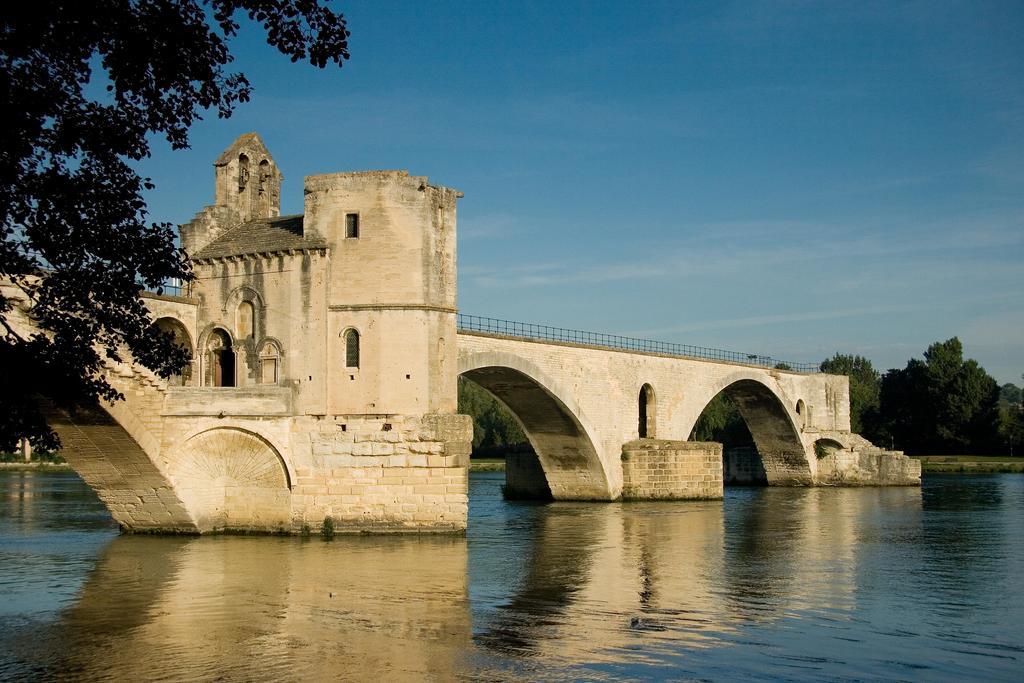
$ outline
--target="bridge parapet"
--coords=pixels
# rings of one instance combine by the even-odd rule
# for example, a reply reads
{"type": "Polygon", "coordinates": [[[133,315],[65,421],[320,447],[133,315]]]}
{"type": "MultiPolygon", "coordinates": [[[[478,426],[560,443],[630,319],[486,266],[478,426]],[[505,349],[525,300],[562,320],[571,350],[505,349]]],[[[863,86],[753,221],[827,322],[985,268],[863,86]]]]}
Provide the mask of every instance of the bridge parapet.
{"type": "Polygon", "coordinates": [[[801,373],[820,373],[820,365],[813,363],[803,363],[779,360],[769,356],[684,344],[594,332],[464,314],[457,315],[458,332],[477,333],[498,337],[569,344],[592,348],[622,350],[646,354],[727,362],[750,366],[771,368],[801,373]]]}

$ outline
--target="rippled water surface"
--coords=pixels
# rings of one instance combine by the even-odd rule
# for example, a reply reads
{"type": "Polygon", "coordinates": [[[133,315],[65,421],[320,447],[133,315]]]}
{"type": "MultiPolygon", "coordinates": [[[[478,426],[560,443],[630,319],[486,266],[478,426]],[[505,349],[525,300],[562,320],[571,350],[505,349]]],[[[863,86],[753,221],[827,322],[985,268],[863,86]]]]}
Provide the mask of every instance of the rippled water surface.
{"type": "Polygon", "coordinates": [[[1022,475],[928,476],[922,489],[727,489],[725,502],[530,505],[500,499],[501,473],[471,476],[471,529],[466,537],[340,537],[335,540],[243,537],[171,538],[120,536],[93,493],[74,474],[0,473],[0,679],[439,680],[707,679],[1018,680],[1024,670],[1024,479],[1022,475]]]}

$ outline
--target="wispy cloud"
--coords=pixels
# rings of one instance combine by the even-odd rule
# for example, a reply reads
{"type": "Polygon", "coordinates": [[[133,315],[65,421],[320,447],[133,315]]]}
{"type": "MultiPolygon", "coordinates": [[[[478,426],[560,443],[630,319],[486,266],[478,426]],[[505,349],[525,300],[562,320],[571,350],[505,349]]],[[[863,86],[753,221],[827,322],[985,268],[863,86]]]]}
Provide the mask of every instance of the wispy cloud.
{"type": "MultiPolygon", "coordinates": [[[[900,313],[918,312],[924,309],[944,310],[984,302],[990,303],[995,301],[1020,298],[1024,292],[1014,291],[961,297],[928,303],[924,302],[889,304],[810,311],[799,311],[786,313],[700,321],[660,328],[635,331],[628,333],[641,336],[664,336],[687,332],[764,326],[791,323],[820,321],[900,313]]],[[[989,324],[1005,332],[1016,331],[1019,337],[1024,331],[1019,314],[986,317],[989,324]]]]}
{"type": "Polygon", "coordinates": [[[522,232],[522,223],[513,216],[506,214],[489,214],[491,215],[476,216],[468,219],[459,217],[458,236],[460,240],[466,240],[475,241],[479,240],[502,239],[514,236],[522,232]]]}
{"type": "Polygon", "coordinates": [[[815,311],[810,311],[703,321],[668,327],[636,331],[631,333],[642,336],[664,336],[687,332],[747,327],[802,322],[818,321],[912,311],[920,308],[916,305],[898,304],[896,305],[883,305],[815,311]]]}
{"type": "MultiPolygon", "coordinates": [[[[644,253],[628,260],[611,261],[570,259],[546,263],[542,268],[498,265],[478,269],[472,279],[472,286],[510,288],[537,287],[622,281],[678,280],[716,275],[743,274],[755,281],[758,274],[786,266],[819,262],[834,262],[839,272],[873,271],[875,263],[899,257],[901,268],[911,268],[915,262],[931,265],[936,259],[953,267],[969,259],[972,251],[1019,247],[1024,244],[1024,217],[1012,215],[1007,218],[964,218],[951,225],[933,225],[924,236],[903,228],[889,232],[873,225],[869,233],[852,226],[823,225],[815,222],[778,221],[707,224],[694,230],[697,237],[691,240],[688,235],[677,243],[644,253]]],[[[839,279],[849,290],[852,280],[839,279]]]]}

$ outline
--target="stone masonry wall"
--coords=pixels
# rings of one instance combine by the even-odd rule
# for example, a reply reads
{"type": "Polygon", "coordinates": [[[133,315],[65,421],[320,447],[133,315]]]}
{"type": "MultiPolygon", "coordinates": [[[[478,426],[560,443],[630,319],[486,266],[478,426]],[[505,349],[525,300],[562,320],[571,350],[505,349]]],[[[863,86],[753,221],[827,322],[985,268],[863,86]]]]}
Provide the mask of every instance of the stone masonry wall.
{"type": "Polygon", "coordinates": [[[623,444],[622,455],[623,481],[622,500],[683,499],[719,499],[723,497],[722,460],[722,445],[717,443],[641,439],[623,444]]]}
{"type": "Polygon", "coordinates": [[[728,485],[742,485],[764,486],[768,484],[767,474],[762,459],[755,447],[735,447],[724,451],[723,456],[724,483],[728,485]]]}
{"type": "MultiPolygon", "coordinates": [[[[297,479],[292,491],[293,530],[306,525],[311,529],[320,529],[326,517],[331,517],[337,532],[460,531],[466,529],[468,513],[468,466],[472,440],[472,418],[462,415],[427,414],[423,416],[336,416],[318,421],[310,433],[311,462],[297,467],[297,479]]],[[[295,424],[300,432],[305,425],[295,424]]]]}
{"type": "Polygon", "coordinates": [[[857,449],[832,451],[818,460],[818,482],[823,485],[846,486],[921,486],[921,465],[919,461],[908,457],[897,451],[889,451],[875,447],[867,447],[857,449]]]}

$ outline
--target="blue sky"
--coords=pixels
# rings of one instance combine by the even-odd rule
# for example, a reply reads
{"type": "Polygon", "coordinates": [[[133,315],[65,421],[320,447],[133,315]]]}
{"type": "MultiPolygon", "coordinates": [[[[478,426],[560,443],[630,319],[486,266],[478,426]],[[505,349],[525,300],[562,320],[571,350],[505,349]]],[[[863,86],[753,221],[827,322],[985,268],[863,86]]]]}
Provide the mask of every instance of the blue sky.
{"type": "Polygon", "coordinates": [[[193,128],[191,151],[171,152],[159,144],[141,170],[158,184],[148,198],[154,219],[184,222],[212,199],[212,161],[239,133],[259,131],[286,176],[282,197],[284,213],[301,213],[304,174],[399,167],[466,192],[459,206],[459,306],[468,313],[760,353],[798,361],[817,361],[837,351],[866,355],[880,370],[903,365],[933,342],[956,335],[998,381],[1021,383],[1024,358],[1024,2],[447,2],[356,1],[340,3],[350,23],[352,59],[340,71],[291,63],[264,44],[251,26],[235,41],[236,65],[255,85],[255,97],[226,122],[211,116],[193,128]]]}

